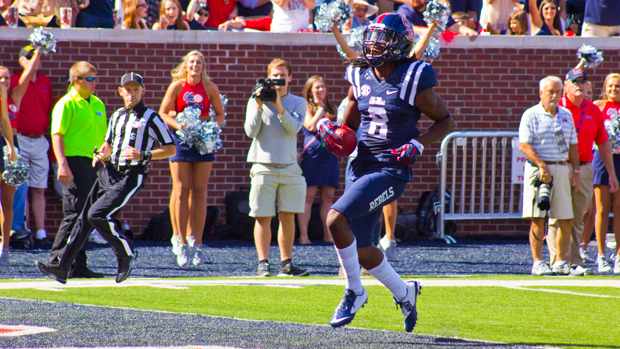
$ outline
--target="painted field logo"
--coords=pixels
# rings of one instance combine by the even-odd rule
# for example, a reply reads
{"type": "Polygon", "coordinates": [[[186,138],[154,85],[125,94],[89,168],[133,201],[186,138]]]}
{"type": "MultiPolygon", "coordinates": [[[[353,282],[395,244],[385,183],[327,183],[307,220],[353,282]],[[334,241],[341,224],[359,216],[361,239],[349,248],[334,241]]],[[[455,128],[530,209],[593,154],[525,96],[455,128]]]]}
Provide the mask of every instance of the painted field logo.
{"type": "Polygon", "coordinates": [[[55,332],[56,330],[51,328],[45,327],[36,326],[16,325],[4,325],[0,324],[0,337],[11,337],[35,334],[49,332],[55,332]]]}

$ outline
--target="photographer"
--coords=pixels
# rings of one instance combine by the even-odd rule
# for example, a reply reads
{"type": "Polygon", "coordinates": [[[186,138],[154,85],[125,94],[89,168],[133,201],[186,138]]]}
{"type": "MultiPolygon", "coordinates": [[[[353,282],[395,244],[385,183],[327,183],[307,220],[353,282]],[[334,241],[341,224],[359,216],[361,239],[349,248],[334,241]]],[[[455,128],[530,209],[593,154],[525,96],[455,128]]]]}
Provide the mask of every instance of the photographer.
{"type": "Polygon", "coordinates": [[[566,259],[573,219],[573,211],[571,203],[571,186],[577,193],[581,183],[577,135],[571,113],[564,108],[557,106],[562,95],[562,81],[553,75],[540,80],[540,93],[541,102],[524,113],[520,123],[519,132],[520,149],[528,159],[525,168],[524,178],[523,217],[532,221],[530,237],[530,243],[534,260],[532,274],[537,276],[559,274],[566,275],[570,273],[566,259]],[[552,223],[556,221],[559,227],[556,238],[556,260],[551,269],[542,259],[542,252],[547,215],[552,223]],[[544,183],[552,183],[548,211],[539,205],[541,193],[545,191],[540,185],[536,186],[537,179],[544,183]],[[572,167],[568,165],[568,158],[572,167]]]}
{"type": "Polygon", "coordinates": [[[250,172],[251,180],[250,203],[251,210],[249,215],[256,218],[254,235],[259,261],[257,273],[260,276],[271,276],[268,258],[271,235],[270,223],[277,205],[280,222],[280,229],[278,233],[278,240],[280,251],[281,266],[279,276],[308,276],[309,272],[292,264],[292,250],[295,234],[294,213],[303,213],[306,190],[306,183],[296,159],[297,151],[297,135],[301,128],[306,109],[306,99],[288,93],[288,85],[292,79],[292,68],[286,60],[274,59],[268,66],[268,78],[272,81],[262,81],[253,92],[247,106],[244,128],[247,136],[253,139],[248,154],[248,162],[254,163],[250,172]],[[283,85],[275,85],[273,79],[283,79],[283,85]]]}

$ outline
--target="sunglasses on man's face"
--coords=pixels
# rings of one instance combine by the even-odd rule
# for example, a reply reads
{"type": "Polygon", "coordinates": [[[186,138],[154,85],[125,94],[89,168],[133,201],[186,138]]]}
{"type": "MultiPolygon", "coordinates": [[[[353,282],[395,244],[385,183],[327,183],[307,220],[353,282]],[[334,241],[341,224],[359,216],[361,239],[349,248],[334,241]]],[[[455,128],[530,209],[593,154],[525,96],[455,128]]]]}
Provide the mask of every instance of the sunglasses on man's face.
{"type": "Polygon", "coordinates": [[[209,12],[198,12],[198,15],[203,17],[207,17],[209,16],[209,12]]]}
{"type": "Polygon", "coordinates": [[[78,76],[78,79],[82,80],[86,80],[88,82],[92,82],[96,80],[96,77],[92,77],[80,78],[78,76]]]}
{"type": "Polygon", "coordinates": [[[577,80],[572,80],[572,83],[576,85],[579,84],[585,84],[589,81],[586,79],[575,79],[577,80]]]}

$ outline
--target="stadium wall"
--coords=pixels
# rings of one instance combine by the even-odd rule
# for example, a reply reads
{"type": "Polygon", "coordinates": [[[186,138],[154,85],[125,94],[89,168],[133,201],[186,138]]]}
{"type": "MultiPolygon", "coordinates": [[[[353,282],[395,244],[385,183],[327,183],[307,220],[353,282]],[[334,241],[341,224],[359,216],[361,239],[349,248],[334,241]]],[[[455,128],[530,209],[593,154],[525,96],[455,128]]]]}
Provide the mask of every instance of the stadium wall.
{"type": "MultiPolygon", "coordinates": [[[[326,78],[330,99],[337,104],[346,94],[349,86],[343,79],[345,65],[335,48],[335,41],[330,34],[274,34],[268,33],[137,31],[73,29],[69,30],[54,29],[53,33],[59,42],[57,52],[43,58],[40,71],[51,79],[57,97],[66,89],[64,78],[73,63],[80,60],[89,61],[97,67],[99,80],[96,93],[106,104],[109,115],[123,104],[117,92],[118,80],[125,72],[133,71],[143,75],[146,86],[145,105],[157,110],[171,81],[169,73],[190,50],[200,50],[206,55],[208,73],[229,100],[227,108],[227,125],[222,132],[223,148],[217,154],[208,189],[208,204],[224,208],[225,194],[249,186],[249,168],[246,157],[250,142],[243,129],[246,104],[257,78],[266,77],[266,67],[273,57],[288,59],[293,66],[293,79],[289,92],[299,95],[307,78],[315,73],[326,78]]],[[[620,71],[620,38],[569,38],[492,36],[479,37],[474,43],[465,37],[457,37],[455,41],[443,47],[439,58],[433,62],[439,81],[436,91],[446,103],[456,122],[456,130],[517,130],[521,115],[528,108],[538,102],[538,81],[546,75],[562,76],[578,63],[575,52],[584,42],[604,51],[605,62],[595,70],[586,70],[595,85],[595,97],[599,94],[605,74],[620,71]]],[[[121,221],[128,220],[134,232],[141,233],[152,216],[167,208],[171,187],[171,180],[167,162],[157,161],[150,173],[146,187],[119,215],[121,221]]],[[[398,205],[408,211],[415,211],[420,193],[439,187],[439,170],[434,161],[439,143],[428,148],[415,166],[415,181],[408,186],[398,205]]],[[[479,235],[526,236],[529,227],[520,220],[459,221],[457,232],[459,236],[479,235]]],[[[0,30],[1,64],[9,68],[13,75],[21,71],[17,61],[20,47],[27,45],[31,29],[7,29],[0,30]]],[[[47,229],[51,235],[55,233],[62,217],[61,203],[52,189],[47,189],[47,229]]],[[[336,194],[340,195],[344,186],[344,169],[346,162],[341,158],[341,185],[336,194]]],[[[421,122],[421,129],[428,127],[430,122],[421,122]]]]}

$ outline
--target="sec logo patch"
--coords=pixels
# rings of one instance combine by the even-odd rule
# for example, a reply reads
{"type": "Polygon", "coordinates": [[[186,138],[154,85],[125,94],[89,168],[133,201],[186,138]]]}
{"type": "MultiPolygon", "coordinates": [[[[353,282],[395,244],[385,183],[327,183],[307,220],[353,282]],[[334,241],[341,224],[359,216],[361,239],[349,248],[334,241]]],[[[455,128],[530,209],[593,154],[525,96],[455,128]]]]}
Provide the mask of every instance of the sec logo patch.
{"type": "Polygon", "coordinates": [[[369,85],[366,84],[361,87],[361,95],[365,97],[369,95],[371,91],[371,89],[369,85]]]}
{"type": "Polygon", "coordinates": [[[11,104],[9,107],[10,111],[14,113],[16,113],[18,110],[17,106],[15,104],[11,104]]]}

